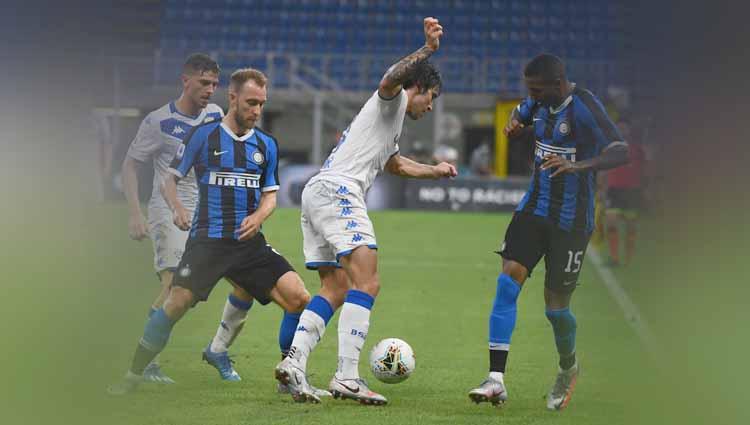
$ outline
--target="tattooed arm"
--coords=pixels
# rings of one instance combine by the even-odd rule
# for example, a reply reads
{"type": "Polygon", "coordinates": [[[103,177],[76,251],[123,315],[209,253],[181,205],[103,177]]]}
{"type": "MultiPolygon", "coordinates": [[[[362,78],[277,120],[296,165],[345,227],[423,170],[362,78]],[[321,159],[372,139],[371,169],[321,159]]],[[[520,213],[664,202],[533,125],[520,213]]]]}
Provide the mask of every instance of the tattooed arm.
{"type": "Polygon", "coordinates": [[[400,92],[403,82],[407,80],[417,63],[430,57],[439,47],[439,40],[443,33],[442,27],[437,19],[428,16],[424,21],[425,45],[409,55],[403,58],[389,68],[381,80],[378,91],[379,95],[383,98],[388,99],[392,98],[400,92]]]}

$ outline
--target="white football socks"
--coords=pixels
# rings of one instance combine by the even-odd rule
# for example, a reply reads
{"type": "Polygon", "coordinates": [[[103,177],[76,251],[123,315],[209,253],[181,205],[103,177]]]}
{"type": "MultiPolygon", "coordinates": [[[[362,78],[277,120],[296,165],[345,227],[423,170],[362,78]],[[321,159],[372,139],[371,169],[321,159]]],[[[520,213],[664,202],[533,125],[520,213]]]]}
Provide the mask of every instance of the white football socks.
{"type": "Polygon", "coordinates": [[[307,361],[310,354],[325,333],[326,323],[323,318],[313,311],[305,309],[301,315],[299,321],[289,352],[289,358],[304,372],[306,372],[307,361]]]}
{"type": "Polygon", "coordinates": [[[214,353],[219,353],[226,352],[242,329],[244,325],[249,309],[252,303],[247,304],[247,305],[236,299],[232,302],[232,297],[227,299],[224,309],[221,322],[213,339],[210,346],[210,351],[214,353]]]}
{"type": "Polygon", "coordinates": [[[341,310],[338,326],[339,345],[338,358],[338,368],[335,376],[340,380],[358,379],[359,375],[358,366],[360,353],[365,341],[369,327],[370,309],[364,307],[358,304],[345,302],[341,310]]]}

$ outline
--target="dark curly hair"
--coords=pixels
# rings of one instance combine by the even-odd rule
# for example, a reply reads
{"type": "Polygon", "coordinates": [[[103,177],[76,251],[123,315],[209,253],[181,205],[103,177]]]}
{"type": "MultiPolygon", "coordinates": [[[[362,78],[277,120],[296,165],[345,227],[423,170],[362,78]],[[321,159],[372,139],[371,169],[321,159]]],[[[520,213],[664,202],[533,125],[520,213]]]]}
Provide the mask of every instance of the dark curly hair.
{"type": "Polygon", "coordinates": [[[434,88],[436,93],[436,97],[441,93],[442,87],[442,78],[440,73],[434,64],[425,59],[416,63],[412,73],[409,76],[402,85],[403,89],[408,89],[413,86],[417,86],[421,93],[425,93],[428,89],[434,88]]]}

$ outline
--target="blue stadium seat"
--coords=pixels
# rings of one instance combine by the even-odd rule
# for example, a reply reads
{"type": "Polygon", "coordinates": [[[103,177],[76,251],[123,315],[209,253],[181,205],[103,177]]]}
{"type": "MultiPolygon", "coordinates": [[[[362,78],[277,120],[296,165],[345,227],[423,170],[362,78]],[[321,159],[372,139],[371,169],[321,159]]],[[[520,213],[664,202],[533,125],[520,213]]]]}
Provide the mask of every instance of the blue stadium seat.
{"type": "MultiPolygon", "coordinates": [[[[467,60],[447,63],[445,73],[451,80],[451,90],[505,92],[519,89],[520,78],[507,76],[518,74],[521,64],[531,56],[543,51],[559,54],[570,61],[598,63],[615,60],[618,45],[623,43],[623,17],[625,4],[584,0],[416,0],[409,2],[394,0],[371,1],[367,0],[228,0],[212,2],[201,0],[164,0],[160,31],[160,46],[163,55],[179,52],[201,50],[212,52],[272,52],[298,54],[312,53],[323,55],[375,55],[380,59],[361,76],[362,60],[352,56],[350,60],[340,59],[315,64],[348,89],[371,88],[379,79],[386,66],[385,59],[393,60],[424,43],[420,25],[424,16],[429,14],[438,17],[447,29],[441,52],[436,58],[461,56],[467,60]],[[481,84],[464,77],[477,71],[478,66],[487,77],[481,84]],[[507,62],[495,62],[513,58],[512,66],[507,62]],[[500,73],[501,78],[489,78],[500,73]]],[[[595,81],[606,81],[610,73],[618,72],[618,66],[595,68],[608,75],[597,75],[595,81]]],[[[289,84],[288,73],[274,85],[289,84]]],[[[225,70],[236,64],[221,63],[225,70]]]]}

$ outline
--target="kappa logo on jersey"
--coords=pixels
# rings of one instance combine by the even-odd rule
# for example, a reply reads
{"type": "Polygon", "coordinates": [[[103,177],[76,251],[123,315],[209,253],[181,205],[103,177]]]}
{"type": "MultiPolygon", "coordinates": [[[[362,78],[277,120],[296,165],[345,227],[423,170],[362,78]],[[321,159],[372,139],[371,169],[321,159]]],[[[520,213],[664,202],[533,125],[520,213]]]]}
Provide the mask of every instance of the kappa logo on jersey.
{"type": "Polygon", "coordinates": [[[208,184],[217,186],[234,187],[256,188],[260,187],[259,181],[261,176],[257,174],[236,173],[230,172],[219,172],[211,171],[209,177],[208,184]]]}
{"type": "Polygon", "coordinates": [[[348,216],[352,214],[353,213],[352,209],[348,207],[344,207],[341,212],[341,216],[348,216]]]}
{"type": "Polygon", "coordinates": [[[544,158],[544,156],[551,154],[561,156],[568,160],[572,162],[576,162],[576,151],[577,151],[575,147],[569,148],[554,146],[542,143],[540,141],[536,141],[535,155],[540,158],[544,158]]]}
{"type": "Polygon", "coordinates": [[[187,132],[184,129],[178,125],[174,127],[171,133],[177,135],[183,134],[187,132]]]}

